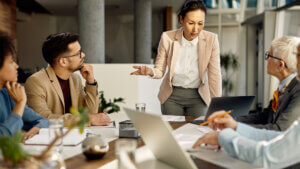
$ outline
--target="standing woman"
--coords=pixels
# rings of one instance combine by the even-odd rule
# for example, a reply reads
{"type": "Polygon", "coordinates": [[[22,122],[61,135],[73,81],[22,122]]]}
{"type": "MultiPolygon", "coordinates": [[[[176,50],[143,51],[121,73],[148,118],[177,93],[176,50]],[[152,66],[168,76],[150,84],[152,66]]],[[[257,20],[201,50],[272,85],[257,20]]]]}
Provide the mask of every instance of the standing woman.
{"type": "Polygon", "coordinates": [[[202,0],[186,0],[181,9],[178,18],[182,26],[180,29],[168,31],[162,34],[158,49],[158,53],[154,69],[152,69],[146,66],[133,66],[137,71],[130,73],[133,75],[146,75],[156,79],[164,77],[167,65],[168,67],[168,71],[161,85],[158,97],[161,103],[162,114],[171,115],[190,115],[195,116],[204,115],[210,102],[212,97],[221,97],[221,75],[219,47],[218,39],[216,34],[203,30],[205,21],[206,7],[202,0]]]}

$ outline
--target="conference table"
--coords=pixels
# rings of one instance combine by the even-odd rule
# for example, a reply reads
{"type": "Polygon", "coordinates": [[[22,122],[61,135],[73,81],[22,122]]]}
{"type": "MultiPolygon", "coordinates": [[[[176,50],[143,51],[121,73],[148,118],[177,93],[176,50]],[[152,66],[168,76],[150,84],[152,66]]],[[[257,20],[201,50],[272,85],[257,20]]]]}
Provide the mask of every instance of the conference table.
{"type": "MultiPolygon", "coordinates": [[[[95,126],[85,127],[90,130],[95,134],[100,135],[109,143],[109,150],[103,158],[98,160],[88,160],[82,153],[81,144],[74,146],[64,146],[63,149],[62,155],[65,161],[67,169],[118,169],[118,162],[115,155],[115,143],[119,140],[118,133],[118,125],[120,121],[128,120],[128,116],[124,112],[109,114],[110,118],[115,121],[116,125],[115,127],[95,126]]],[[[250,168],[258,168],[250,164],[245,162],[231,157],[227,155],[225,151],[217,152],[207,150],[207,151],[201,150],[201,152],[191,153],[190,154],[195,163],[198,168],[208,168],[212,169],[229,168],[241,168],[245,169],[250,168]]],[[[189,140],[189,148],[201,135],[201,130],[199,133],[199,129],[204,129],[198,125],[187,123],[195,119],[204,118],[204,117],[183,116],[177,117],[179,116],[172,117],[166,116],[162,116],[164,120],[169,122],[169,123],[173,129],[173,134],[178,141],[180,145],[184,148],[177,136],[182,136],[185,140],[193,137],[193,141],[189,140]],[[180,120],[176,120],[176,118],[180,118],[180,120]]],[[[143,142],[142,137],[137,140],[137,146],[136,153],[135,157],[138,158],[137,163],[141,163],[150,161],[154,161],[158,163],[162,163],[155,159],[153,154],[143,142]]],[[[31,154],[39,154],[47,146],[41,146],[23,145],[24,149],[31,154]]],[[[163,165],[168,167],[155,167],[155,169],[171,169],[175,167],[163,163],[163,165]]],[[[140,167],[145,169],[150,167],[140,167]]],[[[206,129],[210,129],[207,126],[206,129]]],[[[144,163],[147,165],[150,163],[144,163]]]]}
{"type": "MultiPolygon", "coordinates": [[[[67,168],[74,169],[87,169],[100,168],[105,165],[115,160],[116,160],[115,153],[115,144],[117,140],[114,140],[109,143],[110,148],[108,152],[102,159],[98,160],[87,160],[83,154],[80,154],[68,159],[65,161],[67,168]]],[[[217,169],[224,168],[208,162],[200,159],[194,160],[197,164],[197,166],[201,166],[205,168],[217,169]]],[[[188,122],[193,120],[197,118],[198,117],[191,116],[187,116],[185,117],[186,121],[182,122],[169,122],[173,129],[175,130],[179,128],[188,122]]],[[[137,139],[137,143],[138,147],[144,146],[144,143],[141,137],[137,139]]]]}

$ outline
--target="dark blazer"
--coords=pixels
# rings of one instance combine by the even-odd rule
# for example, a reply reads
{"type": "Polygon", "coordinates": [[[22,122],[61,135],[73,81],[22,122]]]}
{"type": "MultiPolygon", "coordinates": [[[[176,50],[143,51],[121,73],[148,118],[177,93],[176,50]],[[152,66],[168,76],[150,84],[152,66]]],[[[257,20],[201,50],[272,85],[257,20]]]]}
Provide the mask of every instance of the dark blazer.
{"type": "Polygon", "coordinates": [[[289,84],[286,88],[286,89],[279,97],[279,103],[278,108],[276,114],[272,109],[272,99],[270,102],[269,106],[262,111],[264,112],[258,112],[250,114],[247,116],[243,116],[238,118],[237,120],[241,122],[247,123],[257,128],[263,128],[273,130],[286,130],[292,123],[295,120],[300,116],[300,83],[297,79],[296,76],[289,84]]]}

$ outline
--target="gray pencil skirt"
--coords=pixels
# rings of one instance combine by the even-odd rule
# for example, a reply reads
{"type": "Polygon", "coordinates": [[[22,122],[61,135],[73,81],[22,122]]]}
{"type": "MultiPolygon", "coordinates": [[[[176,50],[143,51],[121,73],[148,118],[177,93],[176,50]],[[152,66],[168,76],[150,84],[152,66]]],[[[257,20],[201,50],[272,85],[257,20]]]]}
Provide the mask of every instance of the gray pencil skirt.
{"type": "Polygon", "coordinates": [[[173,91],[171,95],[161,106],[161,108],[162,114],[167,115],[189,116],[200,116],[205,115],[206,111],[207,111],[207,107],[206,105],[199,94],[197,88],[187,88],[177,87],[173,86],[173,91]]]}

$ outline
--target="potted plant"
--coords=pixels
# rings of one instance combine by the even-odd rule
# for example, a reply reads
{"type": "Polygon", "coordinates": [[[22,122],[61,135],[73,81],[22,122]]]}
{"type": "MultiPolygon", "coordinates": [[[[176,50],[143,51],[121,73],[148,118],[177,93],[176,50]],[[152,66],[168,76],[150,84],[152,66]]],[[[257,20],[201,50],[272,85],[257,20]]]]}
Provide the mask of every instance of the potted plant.
{"type": "Polygon", "coordinates": [[[228,96],[231,91],[232,91],[234,86],[233,87],[232,79],[233,73],[238,69],[239,65],[236,55],[230,52],[229,53],[225,53],[220,55],[221,59],[221,67],[223,68],[225,76],[223,76],[222,81],[223,90],[223,94],[226,96],[228,96]]]}
{"type": "Polygon", "coordinates": [[[100,91],[99,94],[99,98],[100,102],[98,108],[98,113],[105,113],[109,114],[115,112],[119,112],[120,110],[120,108],[118,104],[116,103],[124,103],[124,98],[118,97],[120,98],[114,98],[113,100],[109,99],[109,101],[106,100],[104,96],[104,91],[100,91]]]}
{"type": "Polygon", "coordinates": [[[51,168],[66,168],[62,158],[58,158],[59,155],[55,155],[56,165],[53,167],[47,166],[47,163],[54,159],[51,153],[51,150],[54,146],[57,141],[67,135],[70,131],[76,127],[79,127],[79,131],[82,133],[84,130],[84,126],[89,122],[88,109],[84,108],[79,108],[79,111],[71,107],[71,113],[78,119],[73,122],[68,124],[68,129],[65,133],[61,135],[57,135],[49,145],[40,155],[36,156],[32,155],[28,155],[22,148],[20,144],[23,138],[23,133],[17,131],[12,137],[4,136],[0,137],[0,149],[3,156],[3,160],[0,160],[0,169],[5,168],[28,168],[32,169],[39,168],[44,165],[51,168]]]}

